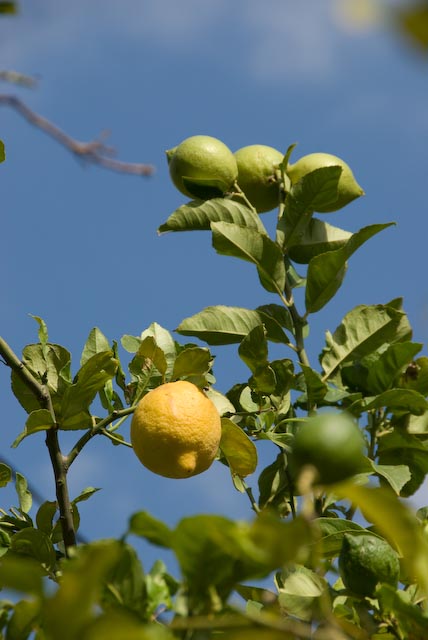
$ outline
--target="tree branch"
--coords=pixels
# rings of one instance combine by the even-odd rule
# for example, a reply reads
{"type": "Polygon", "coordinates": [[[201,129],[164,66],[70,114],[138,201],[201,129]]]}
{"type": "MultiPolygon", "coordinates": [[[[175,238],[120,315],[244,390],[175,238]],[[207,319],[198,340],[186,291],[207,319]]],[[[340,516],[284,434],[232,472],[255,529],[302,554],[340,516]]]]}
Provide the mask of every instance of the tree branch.
{"type": "Polygon", "coordinates": [[[49,120],[31,110],[27,105],[16,96],[7,94],[0,94],[0,106],[8,106],[12,108],[31,124],[43,131],[69,150],[78,158],[88,162],[116,172],[142,176],[149,176],[153,174],[155,170],[153,166],[149,164],[124,162],[111,157],[115,151],[111,148],[106,146],[102,140],[102,135],[99,140],[95,140],[88,142],[83,142],[72,138],[49,120]]]}
{"type": "MultiPolygon", "coordinates": [[[[64,458],[61,452],[58,439],[58,428],[55,426],[46,431],[46,442],[51,460],[55,479],[56,493],[65,548],[66,550],[71,547],[76,545],[76,539],[71,502],[69,497],[66,474],[67,472],[64,458]]],[[[50,393],[46,385],[40,384],[5,341],[0,336],[0,354],[6,363],[21,379],[24,383],[34,394],[38,400],[41,406],[49,411],[56,426],[56,423],[56,418],[50,393]]]]}

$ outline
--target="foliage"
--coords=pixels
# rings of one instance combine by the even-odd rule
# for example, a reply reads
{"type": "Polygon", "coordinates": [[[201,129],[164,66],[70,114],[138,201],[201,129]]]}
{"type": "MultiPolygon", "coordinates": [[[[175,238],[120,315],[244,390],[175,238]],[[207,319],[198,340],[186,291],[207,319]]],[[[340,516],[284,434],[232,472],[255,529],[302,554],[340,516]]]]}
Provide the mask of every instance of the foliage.
{"type": "MultiPolygon", "coordinates": [[[[276,235],[271,239],[260,218],[238,186],[222,197],[190,201],[173,212],[158,231],[210,231],[216,252],[254,264],[261,287],[274,296],[271,303],[249,309],[213,305],[182,321],[176,332],[214,345],[237,344],[237,354],[248,368],[248,379],[237,382],[225,396],[216,391],[211,350],[198,344],[177,342],[169,331],[154,322],[138,336],[123,335],[120,345],[95,328],[90,332],[74,374],[71,355],[65,347],[50,342],[45,322],[36,316],[39,342],[25,346],[20,359],[1,338],[0,353],[11,369],[12,391],[29,416],[22,431],[16,435],[14,446],[37,432],[44,432],[57,483],[56,498],[34,509],[25,477],[15,474],[17,505],[0,513],[0,585],[20,595],[1,602],[0,629],[6,639],[96,639],[241,638],[379,638],[424,639],[428,625],[428,506],[415,514],[402,500],[415,494],[428,472],[428,359],[420,354],[423,345],[412,340],[412,330],[400,298],[378,304],[354,306],[333,332],[327,332],[317,367],[310,363],[305,347],[311,316],[329,303],[343,283],[350,258],[362,245],[391,224],[374,224],[353,233],[318,220],[314,213],[334,202],[341,173],[341,166],[319,167],[292,186],[287,174],[291,146],[278,169],[277,181],[279,208],[276,235]],[[122,538],[76,545],[80,502],[91,498],[97,489],[91,487],[70,500],[66,491],[69,468],[94,436],[104,436],[117,445],[128,446],[119,429],[149,390],[178,379],[190,381],[206,390],[222,416],[222,435],[217,463],[229,466],[233,488],[248,496],[254,515],[243,523],[218,515],[199,515],[182,519],[173,530],[144,511],[132,514],[122,538]],[[358,465],[348,465],[337,483],[320,486],[314,466],[292,456],[296,435],[319,414],[345,414],[359,432],[358,465]],[[400,562],[399,582],[379,574],[371,575],[370,589],[349,590],[340,577],[338,560],[347,567],[347,550],[362,547],[366,540],[390,551],[400,562]],[[146,572],[131,543],[134,536],[174,552],[180,568],[180,578],[172,577],[160,561],[146,572]],[[257,442],[269,441],[273,461],[259,473],[257,490],[246,482],[257,470],[257,442]],[[63,456],[59,440],[62,431],[77,431],[75,445],[63,456]],[[304,286],[304,313],[299,313],[294,300],[294,288],[304,286]],[[284,357],[272,360],[269,356],[269,342],[280,344],[284,357]],[[269,576],[275,590],[262,587],[269,576]]],[[[13,482],[12,468],[0,464],[0,486],[13,482]]],[[[332,447],[327,456],[331,466],[340,463],[342,450],[332,447]]]]}

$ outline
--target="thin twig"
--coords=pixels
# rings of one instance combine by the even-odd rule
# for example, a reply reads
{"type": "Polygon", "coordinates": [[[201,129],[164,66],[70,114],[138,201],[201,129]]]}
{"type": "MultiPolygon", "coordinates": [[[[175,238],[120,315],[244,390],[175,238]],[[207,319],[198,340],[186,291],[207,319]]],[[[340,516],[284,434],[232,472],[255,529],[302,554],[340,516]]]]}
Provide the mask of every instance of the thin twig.
{"type": "Polygon", "coordinates": [[[31,110],[24,102],[14,95],[4,94],[0,94],[0,105],[11,107],[16,111],[31,124],[43,131],[69,150],[77,157],[89,163],[94,164],[113,171],[129,174],[143,176],[149,176],[153,174],[155,170],[153,166],[149,164],[124,162],[111,157],[113,150],[105,145],[101,139],[85,142],[79,141],[71,137],[50,121],[42,116],[31,110]]]}

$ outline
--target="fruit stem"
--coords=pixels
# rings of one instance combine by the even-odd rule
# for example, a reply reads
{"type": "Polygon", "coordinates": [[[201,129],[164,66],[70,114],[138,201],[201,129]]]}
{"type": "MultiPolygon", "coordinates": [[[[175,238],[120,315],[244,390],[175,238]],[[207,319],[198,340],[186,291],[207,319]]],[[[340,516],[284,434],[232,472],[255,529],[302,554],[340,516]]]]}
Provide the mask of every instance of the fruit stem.
{"type": "Polygon", "coordinates": [[[242,485],[244,488],[247,495],[248,496],[251,503],[252,508],[258,516],[260,513],[260,509],[257,504],[254,497],[251,487],[248,486],[245,481],[241,478],[242,485]]]}
{"type": "Polygon", "coordinates": [[[6,363],[20,378],[28,388],[36,397],[41,407],[48,410],[51,416],[54,426],[48,429],[46,433],[46,443],[49,453],[55,478],[56,494],[65,549],[67,557],[69,548],[76,545],[76,538],[73,517],[73,509],[70,502],[67,481],[67,466],[66,461],[61,451],[58,438],[58,426],[52,402],[52,398],[46,385],[40,384],[6,342],[0,336],[0,354],[6,363]]]}
{"type": "Polygon", "coordinates": [[[246,205],[250,208],[256,213],[258,212],[248,199],[245,194],[239,186],[236,180],[233,184],[233,188],[234,190],[231,194],[232,196],[236,196],[242,199],[246,205]]]}

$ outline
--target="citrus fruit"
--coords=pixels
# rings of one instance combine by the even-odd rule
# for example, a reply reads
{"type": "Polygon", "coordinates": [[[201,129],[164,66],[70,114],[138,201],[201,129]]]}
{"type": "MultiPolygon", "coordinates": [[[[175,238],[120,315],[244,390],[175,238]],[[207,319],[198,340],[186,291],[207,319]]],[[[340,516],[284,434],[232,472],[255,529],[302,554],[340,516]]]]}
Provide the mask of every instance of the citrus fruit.
{"type": "Polygon", "coordinates": [[[144,466],[156,474],[170,478],[184,478],[196,475],[206,470],[212,463],[217,453],[221,436],[221,421],[220,416],[213,402],[195,385],[186,381],[177,381],[163,384],[147,393],[138,404],[133,416],[131,426],[131,440],[135,453],[144,466]]]}
{"type": "Polygon", "coordinates": [[[176,147],[166,152],[171,179],[179,191],[188,196],[204,199],[221,196],[230,189],[237,178],[238,172],[235,158],[231,150],[221,141],[213,137],[202,135],[198,135],[187,138],[176,147]]]}
{"type": "Polygon", "coordinates": [[[385,540],[369,534],[354,535],[344,534],[339,560],[339,570],[345,587],[356,594],[364,596],[373,596],[377,583],[386,583],[396,587],[400,573],[400,566],[398,556],[391,546],[385,540]]]}
{"type": "Polygon", "coordinates": [[[260,213],[269,211],[278,206],[279,200],[279,185],[275,178],[275,168],[283,161],[283,154],[279,151],[272,147],[264,145],[251,145],[242,148],[235,152],[235,156],[238,168],[238,184],[250,202],[256,209],[260,213]]]}
{"type": "Polygon", "coordinates": [[[333,212],[338,210],[364,194],[363,190],[356,181],[351,169],[342,159],[334,155],[325,153],[314,153],[301,157],[296,163],[288,165],[287,172],[292,184],[296,184],[300,180],[309,173],[320,168],[332,166],[341,166],[342,172],[338,184],[337,200],[332,204],[324,206],[320,206],[317,211],[323,213],[333,212]]]}
{"type": "Polygon", "coordinates": [[[360,471],[364,459],[363,452],[364,440],[358,427],[347,414],[321,414],[307,420],[299,429],[295,437],[291,461],[292,467],[297,473],[307,466],[313,466],[317,473],[316,481],[322,484],[329,484],[342,481],[360,471]]]}

